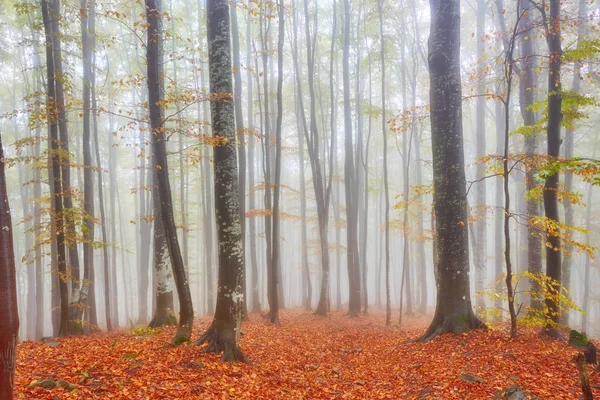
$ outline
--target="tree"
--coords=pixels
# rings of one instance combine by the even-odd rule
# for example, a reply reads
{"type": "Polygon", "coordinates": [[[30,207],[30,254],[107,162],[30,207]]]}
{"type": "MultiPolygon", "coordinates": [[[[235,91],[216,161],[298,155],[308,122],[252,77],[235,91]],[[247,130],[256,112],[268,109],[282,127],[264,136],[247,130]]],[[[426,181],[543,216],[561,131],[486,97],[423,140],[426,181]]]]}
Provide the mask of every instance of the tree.
{"type": "MultiPolygon", "coordinates": [[[[361,310],[361,290],[358,247],[357,228],[358,217],[357,214],[357,195],[358,186],[355,182],[354,177],[356,171],[354,167],[354,149],[352,131],[352,115],[350,97],[349,58],[350,40],[350,14],[351,8],[349,0],[344,0],[344,38],[342,67],[343,73],[344,111],[345,151],[344,174],[345,199],[346,203],[347,241],[347,257],[349,288],[349,305],[348,314],[351,316],[357,316],[361,310]]],[[[330,134],[334,135],[334,131],[330,134]]]]}
{"type": "MultiPolygon", "coordinates": [[[[238,143],[239,165],[238,171],[239,175],[239,187],[240,220],[242,232],[242,250],[245,258],[246,245],[245,244],[245,219],[246,209],[245,205],[246,191],[246,138],[243,121],[242,100],[242,76],[240,56],[239,34],[237,18],[237,3],[233,2],[231,9],[231,20],[233,53],[234,89],[234,96],[236,101],[234,101],[235,119],[238,143]]],[[[242,287],[244,295],[244,300],[243,311],[245,318],[247,317],[246,294],[246,271],[243,271],[242,282],[242,287]]]]}
{"type": "Polygon", "coordinates": [[[428,59],[430,79],[430,107],[432,138],[434,196],[437,257],[435,261],[437,292],[437,301],[435,315],[428,329],[419,340],[427,341],[439,334],[451,332],[460,333],[482,326],[481,322],[474,314],[470,299],[467,204],[463,146],[460,62],[460,0],[430,0],[431,22],[428,59]]]}
{"type": "MultiPolygon", "coordinates": [[[[476,179],[478,182],[475,187],[475,202],[477,219],[474,224],[476,242],[473,247],[474,251],[475,277],[475,290],[478,294],[484,291],[487,261],[487,222],[485,210],[486,202],[486,188],[485,171],[486,165],[482,162],[477,162],[476,179]]],[[[484,83],[483,79],[485,66],[484,54],[486,45],[484,37],[485,31],[485,13],[486,9],[485,0],[477,0],[477,51],[476,56],[478,61],[477,66],[477,73],[480,78],[477,88],[476,111],[476,156],[478,159],[484,157],[486,153],[486,101],[484,83]]],[[[481,295],[476,297],[476,302],[478,307],[485,307],[485,297],[481,295]]]]}
{"type": "MultiPolygon", "coordinates": [[[[246,29],[247,47],[246,61],[247,69],[247,107],[248,133],[247,137],[248,143],[248,187],[252,189],[255,185],[255,154],[253,91],[253,81],[252,77],[253,71],[250,67],[252,63],[252,42],[251,38],[253,25],[251,21],[251,13],[248,13],[248,17],[246,29]]],[[[249,243],[251,271],[251,287],[252,299],[251,312],[255,313],[259,313],[261,309],[258,285],[258,267],[256,245],[256,222],[253,217],[248,221],[249,229],[249,243]]],[[[255,197],[253,194],[249,196],[249,210],[255,209],[255,197]]]]}
{"type": "MultiPolygon", "coordinates": [[[[158,169],[154,168],[152,174],[152,187],[151,194],[152,198],[153,228],[153,265],[155,276],[155,304],[153,317],[148,326],[155,328],[170,325],[176,325],[177,321],[174,312],[174,281],[165,227],[163,221],[163,215],[160,196],[160,185],[158,181],[158,169]]],[[[158,42],[158,53],[159,77],[160,91],[164,90],[164,77],[162,42],[162,37],[156,39],[158,42]]],[[[161,15],[159,15],[158,22],[157,35],[162,34],[163,26],[161,15]]],[[[162,3],[156,3],[160,7],[162,3]]],[[[153,166],[155,162],[153,159],[153,166]]]]}
{"type": "MultiPolygon", "coordinates": [[[[562,103],[561,62],[562,50],[561,45],[560,0],[549,0],[550,12],[547,18],[545,8],[539,7],[543,17],[549,54],[547,122],[547,154],[550,159],[555,159],[559,157],[560,147],[562,141],[561,136],[562,103]]],[[[558,335],[557,324],[559,320],[559,299],[555,294],[560,290],[561,278],[561,240],[558,228],[556,233],[548,232],[547,236],[546,257],[546,276],[553,281],[547,289],[550,294],[546,299],[547,317],[549,322],[545,328],[545,332],[552,336],[558,335]]],[[[559,220],[558,199],[557,192],[559,181],[559,174],[555,173],[547,178],[544,187],[543,195],[545,216],[548,222],[558,224],[559,220]]]]}
{"type": "MultiPolygon", "coordinates": [[[[521,8],[528,11],[522,13],[520,32],[520,60],[519,67],[523,74],[520,80],[519,94],[521,115],[525,126],[533,127],[536,123],[536,114],[531,107],[535,102],[536,57],[534,56],[533,39],[534,35],[529,33],[533,28],[531,15],[532,5],[530,0],[521,0],[521,8]]],[[[534,224],[527,223],[527,231],[527,258],[528,272],[534,275],[539,275],[542,271],[542,244],[534,224]]],[[[536,171],[534,159],[537,152],[537,134],[525,135],[524,142],[524,152],[527,157],[525,183],[527,193],[535,188],[535,177],[536,171]]],[[[529,195],[526,199],[526,215],[529,220],[539,215],[539,204],[535,198],[529,195]]],[[[541,305],[536,296],[532,296],[530,306],[535,309],[540,309],[541,305]]],[[[531,292],[541,293],[541,289],[535,280],[531,287],[531,292]]],[[[497,278],[500,279],[501,269],[497,274],[497,278]]]]}
{"type": "Polygon", "coordinates": [[[0,134],[0,300],[0,398],[7,400],[12,400],[16,359],[16,348],[19,323],[17,300],[16,273],[13,240],[13,229],[6,185],[5,164],[2,143],[2,134],[0,134]]]}
{"type": "Polygon", "coordinates": [[[244,361],[245,357],[239,347],[241,328],[243,303],[242,278],[244,263],[241,241],[241,227],[239,207],[239,196],[236,148],[234,107],[232,101],[232,88],[229,13],[229,4],[227,0],[207,0],[207,7],[209,74],[211,105],[211,115],[214,143],[213,154],[214,162],[215,205],[217,222],[219,267],[217,302],[213,322],[204,335],[194,343],[198,346],[208,341],[207,352],[223,353],[223,361],[244,361]]]}
{"type": "Polygon", "coordinates": [[[60,297],[59,308],[59,321],[54,320],[54,329],[58,323],[58,331],[59,336],[68,335],[69,302],[69,296],[66,278],[66,256],[64,232],[63,201],[62,197],[63,189],[60,164],[57,114],[55,110],[56,104],[56,80],[54,62],[55,57],[53,35],[53,22],[54,16],[50,13],[48,0],[41,0],[42,15],[46,42],[47,86],[47,101],[46,110],[49,127],[49,162],[51,166],[50,176],[52,219],[53,242],[56,250],[56,257],[54,262],[57,268],[53,270],[59,288],[57,292],[60,297]]]}
{"type": "Polygon", "coordinates": [[[163,125],[161,83],[159,58],[162,36],[160,19],[161,11],[157,0],[146,0],[146,16],[148,28],[147,47],[147,75],[149,108],[151,128],[151,140],[153,155],[153,168],[156,175],[161,212],[161,219],[164,226],[166,239],[180,304],[180,318],[177,331],[173,340],[174,345],[190,340],[193,321],[193,308],[189,286],[181,253],[173,213],[173,204],[168,172],[165,129],[163,125]]]}
{"type": "Polygon", "coordinates": [[[383,177],[385,204],[385,254],[386,310],[386,325],[391,325],[391,307],[390,284],[390,231],[389,208],[390,208],[389,199],[388,166],[387,146],[386,117],[385,67],[385,47],[383,31],[383,6],[384,0],[378,0],[379,31],[380,35],[380,50],[382,78],[381,80],[382,116],[383,155],[383,177]]]}
{"type": "Polygon", "coordinates": [[[278,63],[277,100],[276,146],[275,173],[273,211],[273,217],[272,266],[269,276],[269,284],[272,295],[269,299],[270,301],[270,319],[272,324],[279,324],[279,296],[276,295],[279,276],[277,267],[280,262],[281,233],[280,232],[280,212],[282,152],[281,144],[282,138],[283,102],[283,48],[285,36],[284,13],[284,1],[280,0],[278,13],[279,17],[278,63]]]}

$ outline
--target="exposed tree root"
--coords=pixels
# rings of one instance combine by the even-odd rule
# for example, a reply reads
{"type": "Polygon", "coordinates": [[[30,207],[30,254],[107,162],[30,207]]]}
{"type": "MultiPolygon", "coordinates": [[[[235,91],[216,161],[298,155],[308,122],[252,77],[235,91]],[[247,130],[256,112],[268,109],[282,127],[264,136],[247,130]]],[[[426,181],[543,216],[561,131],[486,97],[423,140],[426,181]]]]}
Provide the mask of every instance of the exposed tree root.
{"type": "Polygon", "coordinates": [[[472,312],[462,313],[445,316],[437,314],[427,330],[422,336],[411,341],[412,342],[416,342],[427,343],[439,335],[448,333],[461,334],[474,329],[487,328],[485,324],[472,312]]]}
{"type": "Polygon", "coordinates": [[[189,343],[191,338],[192,329],[192,325],[179,325],[177,329],[176,333],[171,343],[171,344],[176,346],[177,345],[184,343],[189,343]]]}
{"type": "Polygon", "coordinates": [[[193,344],[199,346],[207,342],[207,346],[203,351],[207,353],[223,354],[222,358],[224,361],[237,362],[241,362],[248,363],[247,359],[235,342],[235,324],[232,324],[221,321],[214,320],[208,330],[193,344]]]}
{"type": "Polygon", "coordinates": [[[173,326],[177,324],[177,319],[175,315],[171,309],[167,308],[158,308],[152,320],[149,324],[149,328],[157,328],[167,326],[173,326]]]}
{"type": "Polygon", "coordinates": [[[558,329],[547,326],[541,330],[541,334],[549,338],[561,341],[566,341],[566,339],[558,329]]]}

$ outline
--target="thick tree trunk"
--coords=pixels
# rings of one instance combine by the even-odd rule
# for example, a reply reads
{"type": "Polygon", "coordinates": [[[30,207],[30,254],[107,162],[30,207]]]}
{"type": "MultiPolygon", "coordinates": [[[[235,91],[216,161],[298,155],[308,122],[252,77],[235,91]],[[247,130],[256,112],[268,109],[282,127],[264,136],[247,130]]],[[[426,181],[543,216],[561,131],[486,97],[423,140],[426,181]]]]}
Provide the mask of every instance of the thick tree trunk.
{"type": "Polygon", "coordinates": [[[429,42],[430,106],[432,133],[434,200],[437,258],[436,263],[437,302],[435,314],[430,326],[420,340],[425,342],[438,334],[449,332],[461,333],[483,325],[473,312],[470,298],[467,206],[463,148],[460,64],[460,0],[430,0],[431,14],[431,30],[429,42]]]}
{"type": "Polygon", "coordinates": [[[16,347],[19,328],[19,321],[17,301],[16,273],[13,243],[13,229],[7,191],[3,148],[2,143],[2,136],[0,133],[0,300],[0,344],[0,399],[13,400],[14,381],[16,361],[16,347]]]}
{"type": "MultiPolygon", "coordinates": [[[[212,324],[196,344],[208,343],[207,352],[223,353],[224,361],[244,361],[245,358],[239,347],[243,306],[242,278],[244,266],[241,232],[237,162],[236,152],[234,107],[231,101],[211,101],[211,111],[213,136],[218,144],[214,148],[215,208],[216,206],[219,258],[219,272],[217,302],[214,318],[212,324]]],[[[232,94],[232,88],[229,21],[229,4],[227,0],[208,0],[207,5],[208,43],[210,93],[224,95],[230,98],[232,94]]]]}
{"type": "Polygon", "coordinates": [[[166,138],[163,123],[163,113],[161,103],[162,95],[161,91],[160,62],[159,50],[162,37],[160,18],[162,13],[156,0],[146,0],[146,15],[148,27],[147,56],[147,64],[148,94],[150,118],[152,131],[151,139],[153,154],[153,167],[157,182],[157,190],[160,203],[161,219],[164,229],[180,305],[180,318],[178,328],[173,340],[173,344],[189,341],[191,335],[193,319],[193,308],[189,286],[181,253],[173,213],[173,204],[168,172],[168,166],[166,150],[166,138]]]}
{"type": "MultiPolygon", "coordinates": [[[[550,8],[549,19],[546,23],[549,58],[548,93],[548,104],[547,111],[548,115],[547,130],[547,154],[550,159],[555,159],[559,157],[561,141],[560,131],[562,114],[561,110],[562,104],[561,90],[562,86],[561,79],[561,60],[562,50],[561,46],[560,7],[560,0],[550,0],[550,8]]],[[[552,336],[558,335],[557,325],[560,316],[559,301],[556,295],[560,289],[561,281],[561,246],[560,229],[555,232],[548,232],[546,236],[546,276],[552,280],[547,290],[552,295],[546,298],[547,316],[548,322],[545,328],[546,333],[552,336]]],[[[546,179],[543,196],[545,216],[549,223],[559,223],[559,216],[557,190],[559,183],[559,174],[556,173],[546,179]]]]}

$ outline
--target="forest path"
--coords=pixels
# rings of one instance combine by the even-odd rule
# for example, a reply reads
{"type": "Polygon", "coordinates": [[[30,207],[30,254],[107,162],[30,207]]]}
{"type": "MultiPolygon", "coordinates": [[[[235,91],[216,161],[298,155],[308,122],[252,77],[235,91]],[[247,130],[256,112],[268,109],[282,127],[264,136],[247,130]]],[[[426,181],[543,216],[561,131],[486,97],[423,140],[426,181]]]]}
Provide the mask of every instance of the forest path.
{"type": "MultiPolygon", "coordinates": [[[[580,393],[577,372],[571,360],[577,351],[562,343],[544,340],[534,333],[524,333],[511,342],[505,330],[477,331],[469,334],[441,336],[426,344],[404,342],[419,336],[427,325],[428,317],[404,317],[405,329],[384,327],[385,315],[381,310],[371,310],[368,316],[349,318],[342,312],[333,312],[327,317],[317,317],[305,310],[284,310],[281,314],[281,326],[273,327],[257,314],[243,325],[242,349],[251,360],[250,364],[230,364],[221,362],[218,356],[203,354],[201,348],[185,345],[175,348],[168,345],[175,329],[167,328],[157,333],[142,329],[60,339],[56,342],[23,342],[18,345],[16,386],[17,398],[34,399],[389,399],[491,399],[496,391],[515,384],[544,399],[577,399],[580,393]],[[77,386],[77,390],[26,388],[30,383],[47,378],[66,381],[77,386]]],[[[209,325],[210,318],[197,318],[193,338],[197,338],[209,325]]],[[[600,385],[600,372],[591,373],[592,385],[600,385]]]]}

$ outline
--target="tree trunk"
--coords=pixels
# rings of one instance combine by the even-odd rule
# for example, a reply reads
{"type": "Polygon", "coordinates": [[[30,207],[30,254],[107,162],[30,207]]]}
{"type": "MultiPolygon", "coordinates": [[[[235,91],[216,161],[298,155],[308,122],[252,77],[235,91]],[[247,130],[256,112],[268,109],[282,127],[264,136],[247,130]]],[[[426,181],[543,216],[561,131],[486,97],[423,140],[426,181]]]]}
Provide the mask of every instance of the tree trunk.
{"type": "Polygon", "coordinates": [[[49,0],[41,0],[43,21],[46,41],[47,79],[47,117],[49,125],[49,162],[52,170],[51,177],[51,190],[53,218],[52,231],[55,235],[56,257],[56,269],[52,271],[56,276],[58,287],[60,318],[54,322],[58,324],[58,335],[63,336],[68,334],[69,293],[66,278],[67,274],[66,265],[66,256],[64,232],[63,207],[63,187],[61,175],[57,115],[55,111],[57,104],[55,80],[56,81],[54,62],[56,56],[53,38],[54,15],[48,11],[49,0]]]}
{"type": "MultiPolygon", "coordinates": [[[[0,349],[0,399],[13,400],[14,381],[16,361],[16,347],[19,328],[17,297],[15,258],[13,244],[13,231],[6,181],[4,158],[2,143],[2,136],[0,133],[0,297],[2,301],[0,305],[0,349]]],[[[47,18],[47,9],[45,14],[47,18]]]]}
{"type": "MultiPolygon", "coordinates": [[[[548,115],[547,130],[547,154],[550,159],[555,159],[559,157],[561,138],[560,132],[562,115],[561,110],[562,105],[561,88],[561,57],[560,0],[550,0],[550,10],[549,19],[546,23],[547,31],[547,41],[549,54],[548,103],[547,111],[548,115]]],[[[546,250],[546,276],[552,280],[547,289],[551,296],[546,298],[547,313],[546,317],[548,321],[544,331],[552,336],[558,335],[557,326],[560,314],[560,305],[557,296],[560,290],[561,280],[561,248],[560,229],[555,232],[547,232],[546,239],[547,243],[546,250]]],[[[549,223],[559,223],[559,216],[557,190],[559,183],[559,174],[555,173],[546,180],[543,193],[545,217],[549,223]]]]}
{"type": "MultiPolygon", "coordinates": [[[[253,81],[252,76],[253,72],[250,66],[252,63],[251,57],[252,53],[251,42],[253,24],[249,16],[246,23],[246,32],[247,48],[246,52],[247,80],[247,105],[248,135],[246,135],[248,143],[248,186],[251,191],[255,186],[255,142],[254,119],[253,94],[253,81]]],[[[261,309],[258,285],[258,272],[256,244],[256,222],[255,218],[250,218],[248,222],[249,228],[249,243],[251,271],[251,289],[252,299],[251,312],[256,313],[260,313],[261,309]]],[[[249,197],[249,209],[252,210],[256,207],[255,193],[251,193],[249,197]]]]}
{"type": "MultiPolygon", "coordinates": [[[[240,219],[242,234],[242,249],[244,261],[246,247],[245,240],[245,236],[246,194],[246,143],[247,137],[243,122],[242,99],[242,87],[239,36],[237,17],[237,2],[234,1],[231,8],[231,18],[233,53],[234,89],[234,107],[238,146],[239,162],[238,172],[239,174],[239,190],[240,219]]],[[[244,269],[241,279],[243,292],[244,296],[243,301],[243,311],[244,319],[247,319],[246,273],[244,269]]]]}
{"type": "Polygon", "coordinates": [[[93,5],[88,5],[87,0],[81,0],[81,9],[86,11],[81,16],[83,64],[83,158],[84,169],[83,174],[84,195],[85,227],[83,234],[83,280],[73,282],[72,298],[69,321],[70,333],[84,333],[83,317],[89,293],[90,279],[89,272],[93,269],[94,261],[94,245],[93,247],[95,225],[94,220],[94,207],[93,166],[91,150],[91,122],[90,118],[91,104],[92,48],[89,40],[91,20],[94,16],[91,12],[93,5]]]}
{"type": "MultiPolygon", "coordinates": [[[[59,19],[61,18],[60,4],[60,0],[53,0],[51,7],[51,16],[50,21],[52,28],[53,56],[55,80],[55,99],[56,115],[60,139],[59,146],[61,150],[60,155],[63,205],[65,211],[63,216],[65,232],[64,238],[68,257],[65,261],[65,270],[70,273],[73,281],[78,286],[80,278],[80,267],[78,255],[77,244],[76,222],[74,218],[74,214],[70,212],[73,208],[71,180],[69,142],[65,101],[64,85],[65,77],[62,62],[62,56],[59,19]]],[[[95,309],[90,309],[91,314],[95,317],[95,309]]],[[[95,318],[92,318],[92,323],[97,324],[95,318]]],[[[68,279],[66,275],[62,279],[68,279]]]]}
{"type": "MultiPolygon", "coordinates": [[[[264,120],[263,155],[264,191],[264,207],[267,212],[264,219],[265,232],[267,281],[270,282],[269,277],[274,273],[273,271],[276,267],[272,261],[272,241],[273,237],[272,230],[272,202],[271,179],[271,131],[269,91],[269,78],[268,58],[269,48],[268,30],[261,22],[260,33],[262,52],[263,76],[264,120]]],[[[278,289],[267,283],[267,297],[269,304],[272,304],[271,296],[276,296],[278,292],[272,292],[273,288],[278,289]]],[[[266,15],[268,5],[265,3],[265,10],[261,9],[261,15],[266,15]]],[[[268,24],[265,19],[264,25],[268,24]]]]}
{"type": "Polygon", "coordinates": [[[462,126],[462,103],[460,69],[460,0],[430,0],[431,20],[432,21],[429,41],[430,105],[432,136],[435,223],[437,255],[436,265],[437,301],[435,314],[430,326],[420,340],[426,342],[438,334],[449,332],[460,333],[483,326],[472,310],[470,295],[468,239],[468,224],[462,126]]]}
{"type": "MultiPolygon", "coordinates": [[[[535,112],[529,108],[535,103],[535,90],[536,84],[535,80],[536,62],[533,45],[533,34],[526,35],[522,34],[520,43],[521,55],[520,70],[524,72],[520,80],[520,108],[525,126],[533,126],[536,122],[535,112]]],[[[528,222],[527,248],[528,256],[528,272],[534,275],[540,275],[542,271],[542,244],[535,226],[528,222]]],[[[537,152],[537,135],[533,134],[525,136],[524,151],[527,157],[525,183],[527,193],[535,188],[535,175],[537,171],[534,160],[537,152]]],[[[532,281],[530,289],[533,295],[530,299],[530,306],[539,311],[543,306],[539,299],[543,291],[536,281],[532,281]]],[[[537,200],[527,196],[526,205],[526,213],[528,221],[540,214],[537,200]]],[[[521,21],[521,30],[528,31],[534,28],[532,24],[531,12],[527,11],[523,15],[521,21]]],[[[522,10],[531,10],[533,6],[529,0],[521,0],[522,10]]]]}
{"type": "Polygon", "coordinates": [[[387,137],[386,102],[385,79],[385,46],[383,30],[383,6],[384,0],[378,0],[378,12],[379,22],[380,44],[381,75],[382,121],[383,151],[383,173],[384,195],[384,211],[385,215],[384,219],[385,229],[385,280],[386,302],[386,325],[391,325],[391,304],[390,281],[390,238],[389,229],[390,231],[389,210],[390,206],[389,201],[388,167],[387,148],[387,137]]]}
{"type": "Polygon", "coordinates": [[[283,48],[285,35],[284,16],[284,0],[279,0],[279,29],[278,52],[278,70],[277,93],[277,109],[276,142],[275,177],[274,186],[273,223],[272,262],[273,267],[269,279],[270,292],[272,293],[270,300],[270,322],[277,325],[279,324],[279,295],[272,295],[277,293],[277,286],[282,284],[278,282],[279,278],[278,269],[274,267],[280,265],[280,244],[281,240],[280,227],[280,208],[282,151],[281,147],[282,135],[283,103],[282,92],[283,94],[283,48]]]}
{"type": "MultiPolygon", "coordinates": [[[[586,254],[584,273],[584,289],[582,307],[583,312],[581,322],[581,328],[582,332],[588,332],[588,315],[590,311],[589,303],[590,305],[591,267],[591,258],[589,254],[586,254]]],[[[586,229],[590,231],[592,223],[592,204],[593,184],[588,184],[588,194],[586,214],[586,229]]],[[[591,236],[588,232],[586,236],[586,245],[591,245],[591,236]]]]}
{"type": "Polygon", "coordinates": [[[484,293],[487,268],[487,223],[486,200],[486,164],[481,160],[486,154],[486,109],[485,82],[483,78],[485,74],[485,63],[484,56],[486,43],[484,38],[485,32],[486,7],[485,0],[477,0],[477,67],[477,75],[479,79],[477,87],[476,112],[476,174],[475,179],[479,182],[475,183],[475,219],[474,226],[477,242],[474,253],[475,279],[476,305],[477,309],[483,309],[486,305],[484,293]]]}
{"type": "Polygon", "coordinates": [[[361,307],[360,280],[358,253],[356,202],[356,186],[354,180],[355,171],[354,166],[354,149],[352,133],[352,116],[350,96],[349,60],[350,38],[350,4],[349,0],[344,0],[344,38],[342,67],[343,73],[344,113],[345,148],[344,179],[346,209],[347,235],[347,258],[349,286],[349,303],[348,314],[351,316],[357,316],[360,312],[361,307]]]}
{"type": "MultiPolygon", "coordinates": [[[[562,285],[567,291],[571,291],[571,277],[573,245],[568,242],[565,244],[562,269],[562,285]]],[[[586,33],[587,5],[585,0],[579,0],[578,21],[578,34],[577,43],[584,39],[586,33]]],[[[565,160],[569,160],[573,158],[574,148],[574,129],[571,127],[567,127],[565,137],[565,143],[564,156],[565,160]]],[[[572,227],[574,223],[574,210],[569,197],[565,195],[563,199],[565,226],[572,227]]],[[[580,94],[581,70],[581,62],[575,62],[573,73],[572,92],[580,94]]],[[[564,174],[564,185],[567,193],[571,193],[573,188],[573,174],[571,170],[567,169],[564,174]]],[[[561,318],[563,324],[569,326],[569,316],[568,309],[564,309],[561,318]]],[[[577,112],[577,107],[572,107],[572,112],[577,112]]]]}
{"type": "MultiPolygon", "coordinates": [[[[308,4],[308,0],[304,4],[307,66],[309,91],[311,104],[310,109],[310,128],[308,127],[301,93],[299,95],[304,134],[307,142],[307,146],[311,167],[313,186],[316,198],[317,213],[320,241],[322,271],[319,300],[314,314],[323,316],[327,314],[330,308],[329,288],[330,282],[330,263],[328,229],[333,164],[332,160],[333,152],[329,153],[329,180],[327,184],[321,165],[320,139],[317,126],[316,109],[316,99],[314,85],[314,70],[315,60],[310,30],[308,4]]],[[[301,80],[298,73],[299,67],[295,65],[296,78],[298,90],[301,92],[301,80]]],[[[335,135],[331,135],[331,148],[335,148],[335,135]]],[[[316,4],[313,12],[317,13],[316,4]]],[[[293,58],[297,60],[297,55],[293,58]]]]}
{"type": "Polygon", "coordinates": [[[161,220],[163,224],[180,305],[180,319],[177,331],[173,340],[173,344],[190,341],[193,319],[193,308],[189,286],[181,253],[173,213],[173,204],[168,172],[168,167],[166,149],[166,138],[163,123],[163,113],[161,104],[162,96],[161,90],[160,63],[159,49],[162,36],[160,19],[161,13],[157,0],[146,0],[146,15],[148,27],[147,56],[147,64],[148,94],[150,118],[152,131],[151,139],[153,154],[153,168],[156,175],[161,212],[161,220]]]}
{"type": "MultiPolygon", "coordinates": [[[[244,266],[243,252],[241,244],[241,228],[239,204],[239,194],[235,134],[235,124],[234,107],[231,101],[211,101],[211,114],[214,140],[219,144],[214,147],[215,208],[216,206],[219,258],[219,272],[217,302],[214,318],[212,324],[196,344],[209,343],[206,351],[222,353],[224,361],[244,361],[245,358],[239,347],[239,339],[241,331],[243,296],[241,285],[244,266]]],[[[207,5],[208,44],[210,93],[224,95],[231,99],[232,89],[229,20],[229,4],[227,0],[208,0],[207,5]]]]}

